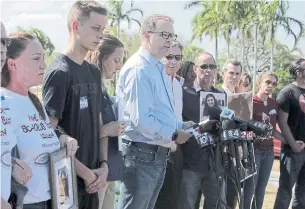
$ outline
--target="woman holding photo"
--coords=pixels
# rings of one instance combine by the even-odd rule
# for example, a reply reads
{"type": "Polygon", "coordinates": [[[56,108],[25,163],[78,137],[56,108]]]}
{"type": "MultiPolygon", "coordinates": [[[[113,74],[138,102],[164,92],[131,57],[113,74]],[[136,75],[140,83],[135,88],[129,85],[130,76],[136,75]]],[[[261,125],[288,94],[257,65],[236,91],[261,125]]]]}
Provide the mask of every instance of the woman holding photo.
{"type": "MultiPolygon", "coordinates": [[[[47,209],[51,208],[51,200],[49,177],[49,154],[60,149],[62,147],[67,147],[67,152],[68,156],[74,155],[77,149],[77,141],[63,134],[58,138],[52,127],[44,107],[38,98],[29,91],[30,87],[40,85],[43,81],[43,77],[46,66],[44,58],[44,51],[39,41],[30,34],[22,32],[18,32],[9,36],[10,42],[7,48],[7,61],[1,72],[1,94],[5,99],[7,105],[12,110],[11,117],[11,128],[17,140],[17,148],[16,152],[23,161],[28,164],[32,171],[32,175],[20,183],[28,189],[21,206],[19,201],[19,207],[25,209],[47,209]]],[[[18,198],[24,198],[19,196],[18,198]]]]}

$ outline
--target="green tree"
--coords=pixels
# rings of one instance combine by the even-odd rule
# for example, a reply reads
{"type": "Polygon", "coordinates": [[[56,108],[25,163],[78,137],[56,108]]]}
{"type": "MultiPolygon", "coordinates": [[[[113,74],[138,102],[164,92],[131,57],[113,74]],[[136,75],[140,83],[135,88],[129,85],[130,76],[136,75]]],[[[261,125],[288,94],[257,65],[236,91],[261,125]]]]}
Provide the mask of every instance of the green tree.
{"type": "Polygon", "coordinates": [[[51,40],[44,32],[39,29],[35,28],[28,29],[24,29],[20,27],[18,27],[19,32],[20,31],[23,31],[28,33],[36,37],[42,45],[43,48],[48,56],[50,56],[53,52],[55,48],[51,40]]]}
{"type": "Polygon", "coordinates": [[[186,61],[190,61],[194,62],[196,57],[202,52],[204,51],[203,49],[193,45],[192,45],[185,47],[183,51],[183,60],[186,61]]]}
{"type": "Polygon", "coordinates": [[[130,1],[130,9],[126,11],[125,12],[123,8],[124,0],[108,0],[107,3],[107,5],[110,10],[109,18],[111,27],[116,27],[116,34],[119,38],[120,37],[121,29],[121,22],[123,21],[127,21],[129,29],[130,27],[132,22],[133,22],[137,23],[140,28],[141,24],[140,21],[132,17],[133,14],[137,12],[141,14],[142,18],[143,16],[143,11],[137,8],[134,8],[134,4],[133,1],[130,1]]]}

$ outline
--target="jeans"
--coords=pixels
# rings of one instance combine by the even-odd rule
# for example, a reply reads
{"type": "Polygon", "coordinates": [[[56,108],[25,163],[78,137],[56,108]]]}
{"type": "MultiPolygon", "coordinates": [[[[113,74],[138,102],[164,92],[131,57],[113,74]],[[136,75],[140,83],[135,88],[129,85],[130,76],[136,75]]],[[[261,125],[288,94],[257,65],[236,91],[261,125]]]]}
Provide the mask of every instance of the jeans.
{"type": "Polygon", "coordinates": [[[155,151],[152,151],[143,147],[140,147],[135,144],[129,143],[130,144],[122,143],[122,151],[124,163],[123,167],[122,184],[121,182],[120,192],[119,209],[153,209],[160,190],[163,183],[167,164],[168,153],[163,152],[165,148],[161,148],[155,151]]]}
{"type": "Polygon", "coordinates": [[[204,196],[204,209],[216,209],[225,208],[224,201],[225,197],[224,196],[224,182],[216,178],[216,174],[212,171],[204,173],[202,172],[197,172],[187,169],[183,169],[181,189],[181,208],[186,209],[195,209],[196,202],[198,198],[198,192],[201,190],[204,196]]]}
{"type": "Polygon", "coordinates": [[[172,153],[171,154],[170,159],[168,160],[164,182],[160,191],[158,197],[155,207],[155,209],[179,209],[180,207],[180,190],[181,180],[183,165],[183,161],[182,152],[179,146],[176,151],[172,153]]]}
{"type": "Polygon", "coordinates": [[[288,209],[292,196],[292,189],[295,184],[295,195],[292,204],[292,209],[304,209],[305,207],[305,150],[299,153],[293,153],[289,147],[284,147],[281,152],[280,161],[280,173],[279,186],[275,203],[274,209],[288,209]]]}
{"type": "Polygon", "coordinates": [[[23,209],[52,209],[52,207],[51,200],[47,200],[49,201],[37,202],[39,203],[25,204],[23,205],[23,209]]]}
{"type": "Polygon", "coordinates": [[[274,153],[273,149],[269,149],[271,150],[255,150],[255,160],[257,167],[257,174],[254,176],[247,179],[244,184],[244,209],[250,209],[251,205],[251,201],[252,203],[252,209],[262,209],[262,207],[264,200],[265,192],[271,172],[273,164],[274,158],[274,153]],[[254,199],[253,199],[254,193],[255,191],[255,195],[254,199]],[[256,201],[252,201],[252,199],[255,200],[256,201]],[[256,203],[256,208],[255,206],[256,203]]]}

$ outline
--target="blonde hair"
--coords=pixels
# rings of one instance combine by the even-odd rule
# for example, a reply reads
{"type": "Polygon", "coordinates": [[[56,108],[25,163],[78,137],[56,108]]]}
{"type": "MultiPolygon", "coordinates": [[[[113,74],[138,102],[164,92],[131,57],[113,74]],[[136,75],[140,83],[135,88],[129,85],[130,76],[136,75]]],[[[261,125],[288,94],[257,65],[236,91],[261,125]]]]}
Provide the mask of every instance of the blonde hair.
{"type": "Polygon", "coordinates": [[[257,82],[257,88],[259,91],[260,87],[260,86],[264,79],[269,76],[274,76],[276,78],[276,82],[278,82],[278,78],[276,74],[274,72],[270,71],[265,71],[267,72],[262,73],[258,79],[257,82]]]}

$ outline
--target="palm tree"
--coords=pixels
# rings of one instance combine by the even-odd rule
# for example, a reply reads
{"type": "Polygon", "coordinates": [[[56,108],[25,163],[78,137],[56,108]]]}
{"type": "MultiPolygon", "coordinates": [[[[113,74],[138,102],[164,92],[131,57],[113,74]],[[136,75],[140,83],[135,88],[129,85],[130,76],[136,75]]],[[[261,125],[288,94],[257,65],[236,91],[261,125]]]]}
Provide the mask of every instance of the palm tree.
{"type": "Polygon", "coordinates": [[[108,7],[110,10],[109,18],[110,22],[110,26],[116,26],[117,30],[117,36],[120,37],[120,33],[121,29],[120,29],[122,20],[123,21],[127,21],[128,23],[128,28],[132,27],[131,26],[132,21],[133,22],[137,23],[140,28],[141,24],[140,21],[130,16],[136,12],[140,13],[143,18],[143,11],[137,8],[134,8],[134,5],[132,0],[130,4],[130,9],[125,12],[124,13],[123,8],[124,0],[111,0],[107,1],[107,2],[108,7]]]}
{"type": "Polygon", "coordinates": [[[219,17],[219,10],[222,2],[212,1],[214,2],[198,1],[193,1],[185,6],[185,10],[195,6],[201,6],[203,9],[200,13],[195,16],[192,21],[193,30],[192,41],[196,38],[200,40],[201,42],[203,34],[210,37],[215,39],[215,57],[216,63],[218,60],[218,46],[219,30],[219,26],[221,23],[221,21],[219,17]]]}
{"type": "Polygon", "coordinates": [[[269,31],[270,31],[271,53],[271,59],[270,63],[271,67],[271,70],[273,70],[274,64],[273,62],[274,58],[274,50],[275,36],[276,32],[279,27],[283,27],[287,34],[287,35],[291,35],[294,39],[294,44],[293,48],[295,48],[304,31],[304,23],[294,18],[290,17],[287,16],[287,11],[289,7],[289,5],[288,1],[282,1],[276,0],[268,5],[270,26],[269,31]],[[296,25],[300,31],[296,32],[292,29],[292,25],[296,25]]]}

